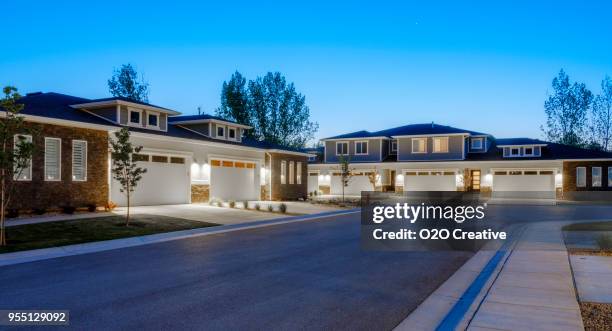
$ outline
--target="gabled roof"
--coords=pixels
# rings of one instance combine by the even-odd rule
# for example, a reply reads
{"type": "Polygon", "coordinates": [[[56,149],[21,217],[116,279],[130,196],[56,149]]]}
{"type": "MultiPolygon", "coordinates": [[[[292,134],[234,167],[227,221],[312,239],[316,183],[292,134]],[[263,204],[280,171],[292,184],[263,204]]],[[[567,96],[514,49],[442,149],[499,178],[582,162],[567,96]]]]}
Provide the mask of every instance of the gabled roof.
{"type": "Polygon", "coordinates": [[[381,137],[390,138],[398,136],[413,136],[426,135],[449,134],[467,134],[477,136],[488,136],[488,134],[447,126],[431,123],[425,124],[412,124],[374,132],[367,131],[363,130],[322,139],[323,140],[352,139],[361,138],[368,138],[381,137]]]}
{"type": "Polygon", "coordinates": [[[324,140],[347,139],[360,138],[374,137],[374,136],[371,132],[363,130],[350,133],[335,136],[327,138],[321,139],[324,140]]]}

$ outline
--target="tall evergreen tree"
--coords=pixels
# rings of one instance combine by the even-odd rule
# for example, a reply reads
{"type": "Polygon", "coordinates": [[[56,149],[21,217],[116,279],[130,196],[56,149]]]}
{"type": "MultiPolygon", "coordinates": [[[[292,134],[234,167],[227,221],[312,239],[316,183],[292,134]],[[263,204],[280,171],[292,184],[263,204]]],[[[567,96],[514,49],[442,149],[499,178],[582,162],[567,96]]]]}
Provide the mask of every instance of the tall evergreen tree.
{"type": "MultiPolygon", "coordinates": [[[[243,124],[252,126],[251,114],[248,109],[247,106],[248,99],[246,85],[246,80],[237,70],[232,76],[229,81],[223,83],[221,95],[221,105],[216,111],[217,116],[243,124]]],[[[253,136],[253,132],[247,132],[247,136],[253,136]]]]}
{"type": "Polygon", "coordinates": [[[593,98],[592,94],[586,87],[584,83],[571,83],[568,75],[562,69],[552,82],[553,92],[544,103],[547,120],[546,127],[541,128],[548,140],[568,145],[577,146],[584,146],[586,143],[585,135],[587,126],[587,115],[593,98]]]}
{"type": "Polygon", "coordinates": [[[140,81],[136,69],[129,63],[121,66],[121,69],[115,69],[112,77],[108,81],[108,85],[111,95],[118,97],[124,97],[135,101],[148,102],[149,84],[145,82],[143,77],[141,75],[140,81]]]}

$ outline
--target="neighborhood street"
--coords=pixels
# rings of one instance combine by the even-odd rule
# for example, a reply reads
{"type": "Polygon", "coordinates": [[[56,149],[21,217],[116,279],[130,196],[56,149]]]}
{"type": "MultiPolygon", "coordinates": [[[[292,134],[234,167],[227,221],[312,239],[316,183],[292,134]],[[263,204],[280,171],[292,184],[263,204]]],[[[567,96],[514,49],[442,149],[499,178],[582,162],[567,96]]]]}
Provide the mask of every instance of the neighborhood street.
{"type": "MultiPolygon", "coordinates": [[[[70,309],[70,325],[78,329],[291,329],[301,326],[313,329],[392,329],[473,254],[465,252],[369,252],[360,250],[359,213],[322,219],[227,233],[10,266],[0,268],[0,309],[70,309]]],[[[607,206],[489,206],[510,222],[573,219],[579,220],[611,218],[612,208],[607,206]]]]}

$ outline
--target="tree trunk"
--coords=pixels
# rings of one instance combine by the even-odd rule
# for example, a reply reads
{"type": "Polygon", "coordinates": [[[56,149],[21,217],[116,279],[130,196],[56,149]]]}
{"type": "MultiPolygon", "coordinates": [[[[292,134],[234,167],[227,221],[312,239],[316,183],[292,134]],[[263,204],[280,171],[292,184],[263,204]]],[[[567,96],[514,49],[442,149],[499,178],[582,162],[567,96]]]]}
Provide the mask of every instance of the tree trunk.
{"type": "Polygon", "coordinates": [[[1,183],[1,192],[0,213],[0,246],[6,246],[7,244],[6,238],[5,221],[5,180],[3,175],[2,178],[3,176],[1,183]]]}
{"type": "Polygon", "coordinates": [[[128,190],[127,197],[127,206],[126,223],[126,227],[129,226],[130,214],[130,193],[128,190]]]}

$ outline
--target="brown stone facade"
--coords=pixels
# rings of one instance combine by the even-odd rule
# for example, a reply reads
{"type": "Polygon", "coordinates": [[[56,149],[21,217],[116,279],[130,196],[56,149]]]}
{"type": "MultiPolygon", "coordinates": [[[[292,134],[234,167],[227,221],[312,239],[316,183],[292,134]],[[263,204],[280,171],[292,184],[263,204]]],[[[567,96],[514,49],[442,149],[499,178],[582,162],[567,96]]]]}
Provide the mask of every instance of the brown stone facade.
{"type": "Polygon", "coordinates": [[[34,130],[33,139],[35,149],[32,161],[32,181],[15,181],[15,190],[8,208],[27,209],[39,208],[54,209],[66,206],[82,207],[92,204],[100,207],[105,205],[108,201],[109,186],[108,181],[108,164],[109,152],[107,131],[28,122],[27,125],[34,130]],[[44,167],[45,137],[61,139],[61,179],[57,181],[44,181],[44,167]],[[73,140],[87,140],[87,181],[72,181],[72,144],[73,140]]]}
{"type": "Polygon", "coordinates": [[[209,185],[205,184],[192,184],[191,187],[191,202],[194,203],[201,203],[208,202],[209,200],[209,185]]]}
{"type": "Polygon", "coordinates": [[[608,168],[612,167],[612,161],[566,161],[563,165],[563,189],[561,194],[561,198],[567,200],[599,200],[612,201],[612,186],[608,184],[608,168]],[[586,187],[577,187],[576,176],[576,167],[585,167],[586,171],[586,187]],[[602,177],[602,181],[601,186],[595,188],[592,184],[592,167],[601,167],[602,177]]]}
{"type": "Polygon", "coordinates": [[[306,156],[280,153],[269,153],[266,157],[266,168],[271,169],[271,200],[290,200],[307,199],[307,182],[308,178],[307,165],[308,161],[306,156]],[[286,176],[287,176],[285,184],[281,184],[281,162],[286,160],[287,166],[286,176]],[[289,175],[290,175],[289,166],[291,161],[294,161],[293,184],[290,184],[289,175]],[[301,162],[301,184],[297,184],[297,166],[298,162],[301,162]]]}

